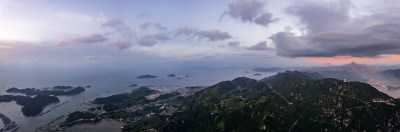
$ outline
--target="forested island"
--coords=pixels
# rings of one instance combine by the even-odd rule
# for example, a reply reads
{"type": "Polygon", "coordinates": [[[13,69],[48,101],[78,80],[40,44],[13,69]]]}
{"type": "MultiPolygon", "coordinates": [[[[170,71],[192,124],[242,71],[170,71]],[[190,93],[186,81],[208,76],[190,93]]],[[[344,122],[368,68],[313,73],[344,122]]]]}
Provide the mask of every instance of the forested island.
{"type": "Polygon", "coordinates": [[[36,95],[52,95],[56,96],[67,95],[72,95],[81,93],[85,91],[85,88],[83,87],[75,87],[75,88],[71,86],[56,86],[49,90],[47,89],[43,90],[34,88],[30,88],[20,89],[13,87],[14,88],[10,88],[5,92],[12,93],[22,93],[29,96],[36,95]]]}
{"type": "Polygon", "coordinates": [[[30,88],[20,89],[13,87],[14,88],[10,88],[5,92],[12,93],[21,93],[26,95],[27,96],[15,95],[0,95],[0,102],[7,102],[16,101],[17,104],[23,106],[21,110],[24,116],[35,116],[39,115],[46,106],[52,103],[56,103],[60,102],[59,98],[55,97],[57,96],[61,96],[72,95],[81,93],[85,91],[85,87],[83,87],[61,86],[55,86],[50,89],[42,89],[30,88]]]}
{"type": "Polygon", "coordinates": [[[147,79],[152,78],[156,78],[159,76],[151,75],[140,75],[142,76],[138,76],[137,79],[147,79]]]}
{"type": "Polygon", "coordinates": [[[34,116],[39,114],[42,112],[43,108],[52,103],[57,103],[60,101],[57,97],[46,95],[38,95],[32,98],[33,97],[26,96],[22,96],[4,95],[0,95],[0,102],[7,102],[16,101],[17,104],[23,106],[21,110],[24,116],[34,116]]]}

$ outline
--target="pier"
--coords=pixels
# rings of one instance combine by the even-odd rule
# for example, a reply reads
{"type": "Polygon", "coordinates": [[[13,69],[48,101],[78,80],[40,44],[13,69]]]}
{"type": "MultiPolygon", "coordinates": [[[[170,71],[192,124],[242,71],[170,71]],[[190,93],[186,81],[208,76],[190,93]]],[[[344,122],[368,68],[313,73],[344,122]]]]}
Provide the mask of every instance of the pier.
{"type": "Polygon", "coordinates": [[[13,132],[19,129],[18,123],[17,125],[14,121],[12,121],[7,117],[4,115],[0,113],[0,117],[3,122],[4,126],[3,128],[0,128],[0,132],[11,131],[13,132]]]}
{"type": "Polygon", "coordinates": [[[57,105],[50,109],[46,111],[39,114],[39,116],[43,116],[43,115],[48,113],[57,108],[69,102],[67,101],[66,101],[61,104],[57,105]]]}

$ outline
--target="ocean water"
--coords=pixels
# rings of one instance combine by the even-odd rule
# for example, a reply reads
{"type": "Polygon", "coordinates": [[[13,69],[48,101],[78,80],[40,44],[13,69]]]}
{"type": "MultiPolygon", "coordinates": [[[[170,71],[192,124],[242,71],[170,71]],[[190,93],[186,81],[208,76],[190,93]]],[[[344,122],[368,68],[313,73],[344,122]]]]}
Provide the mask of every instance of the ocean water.
{"type": "Polygon", "coordinates": [[[68,86],[91,86],[91,88],[87,88],[85,92],[80,94],[69,96],[58,96],[61,102],[51,104],[45,107],[43,111],[46,111],[64,102],[68,101],[69,102],[54,109],[48,113],[41,116],[29,117],[22,116],[21,107],[14,102],[0,103],[0,112],[22,127],[18,131],[27,132],[35,131],[35,127],[38,126],[44,125],[57,118],[64,115],[63,119],[56,121],[57,122],[63,121],[69,113],[81,110],[87,110],[90,106],[83,104],[99,97],[104,97],[116,94],[129,92],[133,89],[127,86],[132,84],[136,84],[140,86],[152,86],[158,90],[165,91],[187,86],[208,86],[213,85],[221,81],[229,80],[243,76],[255,79],[260,79],[274,74],[276,73],[261,73],[264,75],[258,76],[253,76],[254,72],[246,73],[246,69],[223,69],[221,70],[207,70],[175,71],[166,71],[160,70],[156,72],[136,71],[98,72],[84,73],[86,72],[65,72],[61,73],[47,72],[7,72],[0,75],[0,95],[14,95],[4,92],[9,88],[13,87],[22,88],[46,88],[59,85],[68,86]],[[136,77],[145,74],[149,74],[158,76],[157,78],[147,79],[137,79],[136,77]],[[176,74],[176,77],[168,77],[167,74],[176,74]]]}

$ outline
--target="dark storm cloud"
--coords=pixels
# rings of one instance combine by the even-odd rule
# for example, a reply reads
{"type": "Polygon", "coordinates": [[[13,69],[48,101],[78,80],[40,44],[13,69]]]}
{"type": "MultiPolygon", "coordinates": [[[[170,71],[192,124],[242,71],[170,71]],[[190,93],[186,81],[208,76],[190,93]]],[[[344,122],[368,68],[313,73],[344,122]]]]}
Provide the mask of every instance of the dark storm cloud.
{"type": "Polygon", "coordinates": [[[288,57],[324,57],[343,56],[366,57],[378,57],[383,54],[400,54],[400,20],[400,16],[390,12],[377,13],[359,18],[355,18],[351,19],[349,16],[349,11],[351,7],[351,3],[346,0],[340,0],[342,1],[328,2],[318,2],[313,3],[307,2],[293,6],[287,7],[287,13],[291,14],[299,18],[300,22],[306,26],[306,34],[300,35],[296,35],[288,30],[274,34],[270,38],[275,43],[277,50],[277,55],[288,57]]]}
{"type": "Polygon", "coordinates": [[[338,0],[340,1],[328,2],[324,3],[320,2],[320,3],[303,2],[295,4],[297,5],[287,7],[286,10],[287,13],[298,17],[303,24],[307,26],[308,32],[312,33],[316,33],[325,31],[329,30],[333,30],[343,27],[341,26],[349,20],[349,11],[351,4],[351,2],[347,0],[338,0]]]}
{"type": "Polygon", "coordinates": [[[225,16],[226,15],[228,15],[233,18],[241,20],[243,22],[255,23],[263,26],[267,26],[271,23],[276,21],[277,19],[272,19],[272,14],[267,12],[265,8],[265,3],[255,0],[238,0],[234,3],[229,3],[228,8],[221,16],[221,18],[225,16]]]}
{"type": "Polygon", "coordinates": [[[201,40],[204,39],[210,41],[219,41],[229,39],[233,37],[227,32],[223,32],[218,30],[199,30],[192,28],[187,27],[183,27],[176,30],[175,31],[175,36],[185,36],[191,39],[195,37],[196,37],[201,40]]]}
{"type": "Polygon", "coordinates": [[[247,48],[247,49],[251,50],[262,51],[268,50],[267,43],[266,41],[262,41],[260,42],[259,42],[256,44],[252,46],[247,48]]]}

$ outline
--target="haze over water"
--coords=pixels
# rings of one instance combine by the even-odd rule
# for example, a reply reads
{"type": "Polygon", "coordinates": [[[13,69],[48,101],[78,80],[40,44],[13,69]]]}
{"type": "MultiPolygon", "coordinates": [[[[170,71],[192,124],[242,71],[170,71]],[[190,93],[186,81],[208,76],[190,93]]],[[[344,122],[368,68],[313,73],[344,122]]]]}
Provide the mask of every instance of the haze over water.
{"type": "Polygon", "coordinates": [[[55,73],[38,73],[30,74],[33,76],[26,76],[22,73],[23,77],[21,74],[1,75],[3,82],[0,84],[5,86],[0,88],[0,95],[22,95],[20,94],[5,93],[8,88],[14,87],[21,88],[40,88],[51,87],[59,85],[66,86],[91,86],[91,88],[87,88],[86,91],[80,94],[69,96],[58,96],[61,102],[48,105],[43,111],[47,111],[49,109],[66,101],[69,102],[57,108],[42,116],[28,117],[23,116],[21,110],[22,106],[17,105],[15,101],[8,103],[0,103],[0,113],[2,113],[21,126],[21,131],[33,131],[35,126],[44,125],[54,119],[62,115],[67,116],[68,113],[76,111],[84,111],[91,107],[84,104],[98,97],[104,97],[117,94],[130,92],[133,88],[128,86],[132,84],[136,84],[140,86],[157,86],[154,88],[161,88],[157,90],[165,91],[188,86],[209,86],[225,80],[231,80],[237,77],[245,76],[257,79],[274,74],[275,73],[266,73],[261,76],[253,76],[254,72],[245,73],[246,69],[227,69],[225,70],[202,70],[186,72],[178,72],[149,70],[148,74],[159,76],[157,78],[147,79],[137,79],[137,76],[145,74],[147,73],[143,71],[136,71],[120,73],[116,72],[112,73],[94,73],[90,75],[86,73],[82,74],[70,73],[59,74],[55,73]],[[165,85],[173,85],[166,87],[172,89],[160,89],[165,85]],[[175,77],[168,77],[167,74],[173,74],[178,75],[175,77]],[[179,77],[182,79],[177,79],[179,77]]]}
{"type": "Polygon", "coordinates": [[[400,85],[395,77],[380,77],[382,70],[399,69],[400,61],[400,1],[396,0],[253,0],[176,0],[160,1],[154,0],[138,1],[120,0],[116,1],[108,0],[59,0],[55,1],[47,0],[0,0],[0,95],[23,95],[5,92],[9,88],[50,88],[56,86],[92,86],[83,93],[71,96],[59,96],[61,102],[49,105],[43,110],[45,111],[66,101],[70,101],[42,116],[24,117],[21,112],[21,107],[13,102],[0,104],[0,113],[4,114],[23,127],[19,131],[31,131],[35,126],[44,124],[60,116],[76,110],[86,110],[89,106],[82,104],[96,98],[128,92],[133,89],[128,85],[135,84],[142,86],[154,86],[162,91],[188,86],[209,86],[225,80],[229,80],[243,76],[259,79],[272,75],[278,72],[270,69],[307,70],[311,71],[321,67],[329,67],[322,70],[336,69],[327,73],[342,80],[351,76],[369,83],[393,97],[400,97],[400,85]],[[254,76],[253,68],[264,68],[271,71],[262,73],[258,76],[254,76]],[[159,76],[152,79],[135,79],[139,76],[148,74],[159,76]],[[349,65],[361,66],[344,70],[340,68],[349,65]],[[377,71],[375,67],[385,67],[377,71]],[[174,73],[177,77],[167,77],[174,73]],[[389,91],[388,85],[395,87],[389,91]],[[368,77],[361,79],[357,76],[368,77]]]}

